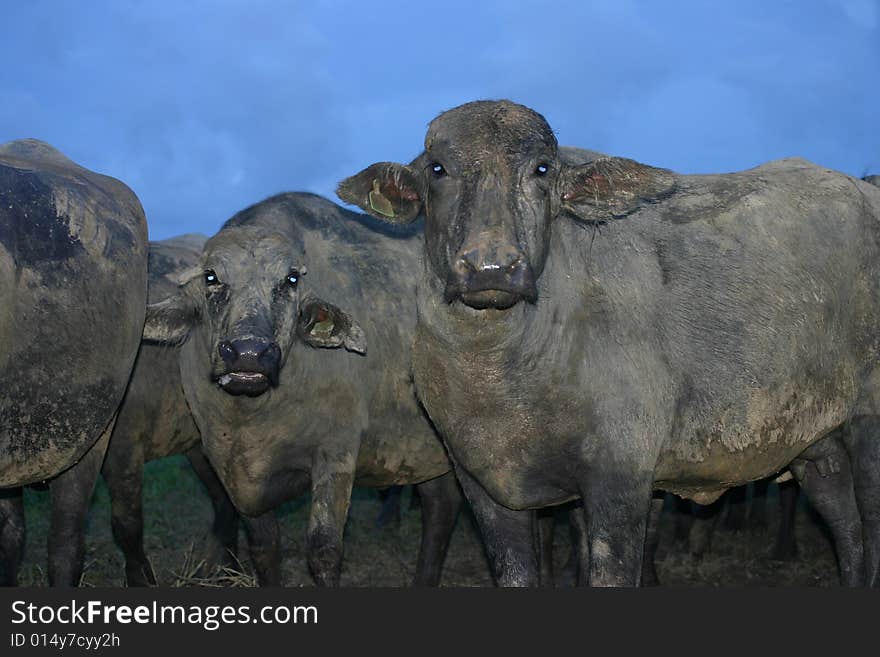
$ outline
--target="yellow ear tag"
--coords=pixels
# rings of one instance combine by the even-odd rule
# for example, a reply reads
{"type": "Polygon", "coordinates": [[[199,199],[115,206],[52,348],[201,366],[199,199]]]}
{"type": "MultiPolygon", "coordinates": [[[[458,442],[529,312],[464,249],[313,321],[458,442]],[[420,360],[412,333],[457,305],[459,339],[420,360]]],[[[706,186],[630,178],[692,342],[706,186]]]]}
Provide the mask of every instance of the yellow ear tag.
{"type": "Polygon", "coordinates": [[[379,179],[373,179],[373,188],[368,197],[371,208],[378,213],[390,218],[395,218],[395,213],[392,204],[387,198],[383,196],[379,188],[379,179]]]}
{"type": "Polygon", "coordinates": [[[333,318],[325,309],[322,308],[318,310],[316,320],[317,320],[310,331],[310,334],[326,338],[330,336],[335,326],[333,318]]]}
{"type": "Polygon", "coordinates": [[[322,321],[315,323],[311,331],[311,333],[316,335],[327,336],[331,335],[334,328],[334,324],[333,320],[328,318],[322,321]]]}

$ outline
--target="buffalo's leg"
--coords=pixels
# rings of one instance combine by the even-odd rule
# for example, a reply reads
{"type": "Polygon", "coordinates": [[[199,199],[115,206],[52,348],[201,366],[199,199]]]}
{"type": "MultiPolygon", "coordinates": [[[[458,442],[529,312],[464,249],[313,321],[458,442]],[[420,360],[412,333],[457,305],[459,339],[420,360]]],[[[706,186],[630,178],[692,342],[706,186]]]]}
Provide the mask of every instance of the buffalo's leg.
{"type": "Polygon", "coordinates": [[[154,572],[144,551],[143,532],[143,453],[138,440],[121,455],[111,449],[103,468],[104,479],[107,484],[111,499],[111,528],[115,540],[124,554],[126,579],[128,587],[156,585],[157,581],[154,572]]]}
{"type": "Polygon", "coordinates": [[[457,469],[456,474],[477,521],[485,545],[496,584],[503,587],[528,587],[538,586],[540,581],[534,525],[536,520],[534,511],[516,511],[503,506],[494,501],[480,484],[463,470],[457,469]]]}
{"type": "Polygon", "coordinates": [[[716,526],[723,510],[727,493],[708,505],[693,504],[693,521],[688,541],[690,554],[694,560],[699,561],[709,551],[716,526]]]}
{"type": "Polygon", "coordinates": [[[853,481],[849,457],[837,435],[832,434],[809,447],[792,462],[790,468],[808,499],[830,529],[834,540],[842,583],[847,586],[857,586],[865,582],[865,570],[861,523],[853,486],[853,481]]]}
{"type": "Polygon", "coordinates": [[[256,517],[241,517],[248,541],[249,551],[256,575],[257,581],[260,586],[282,586],[280,539],[280,527],[274,510],[256,517]]]}
{"type": "Polygon", "coordinates": [[[85,523],[91,498],[115,422],[115,416],[94,446],[73,466],[50,481],[51,517],[48,545],[49,561],[49,581],[51,586],[78,586],[81,577],[85,552],[85,523]]]}
{"type": "Polygon", "coordinates": [[[582,580],[581,573],[589,573],[589,552],[590,548],[586,523],[582,502],[578,501],[568,513],[572,546],[572,554],[569,562],[564,570],[565,582],[571,582],[575,584],[586,584],[586,575],[582,580]]]}
{"type": "Polygon", "coordinates": [[[656,556],[659,543],[659,525],[664,503],[664,494],[656,494],[652,501],[646,532],[645,547],[642,570],[642,578],[641,582],[642,586],[655,586],[659,585],[659,581],[656,571],[656,556]]]}
{"type": "Polygon", "coordinates": [[[844,436],[851,459],[854,488],[862,522],[866,573],[866,581],[869,586],[880,586],[880,416],[859,416],[852,421],[850,429],[844,436]]]}
{"type": "Polygon", "coordinates": [[[747,508],[747,485],[732,488],[727,495],[727,504],[726,513],[723,525],[724,529],[728,531],[737,532],[741,531],[745,525],[745,521],[747,508]]]}
{"type": "Polygon", "coordinates": [[[443,566],[461,504],[462,498],[454,473],[450,471],[444,475],[416,485],[421,499],[422,515],[422,536],[413,586],[439,586],[443,566]]]}
{"type": "Polygon", "coordinates": [[[375,522],[378,529],[387,526],[399,527],[401,518],[401,496],[404,486],[396,485],[383,490],[378,491],[382,506],[379,514],[375,522]]]}
{"type": "Polygon", "coordinates": [[[780,523],[772,555],[773,559],[783,561],[793,559],[797,553],[795,533],[795,520],[800,489],[795,479],[779,483],[779,499],[780,523]]]}
{"type": "Polygon", "coordinates": [[[310,571],[317,585],[322,586],[338,586],[341,574],[343,551],[343,534],[351,499],[356,457],[351,453],[333,454],[319,452],[315,457],[312,472],[312,500],[307,535],[307,559],[310,571]]]}
{"type": "MultiPolygon", "coordinates": [[[[580,562],[579,548],[576,535],[577,529],[569,520],[570,549],[568,557],[559,575],[553,579],[555,579],[554,585],[561,587],[569,587],[577,585],[580,562]]],[[[583,515],[580,507],[578,507],[576,515],[582,519],[583,515]]],[[[574,515],[570,510],[566,515],[570,517],[574,515]]]]}
{"type": "Polygon", "coordinates": [[[749,505],[748,522],[748,526],[751,531],[760,531],[766,529],[768,525],[767,518],[767,494],[769,486],[771,482],[771,478],[765,478],[752,483],[752,497],[749,505]]]}
{"type": "Polygon", "coordinates": [[[577,585],[581,558],[581,550],[586,541],[584,522],[581,502],[578,500],[559,507],[543,509],[538,511],[538,526],[540,533],[540,555],[539,560],[541,572],[541,585],[545,587],[559,586],[564,587],[569,587],[577,585]],[[563,512],[568,521],[570,540],[570,548],[568,557],[560,573],[556,575],[553,563],[553,544],[557,512],[563,512]]]}
{"type": "Polygon", "coordinates": [[[420,496],[417,487],[411,487],[410,494],[409,506],[409,510],[414,510],[420,508],[421,504],[420,496]]]}
{"type": "Polygon", "coordinates": [[[16,586],[18,569],[23,556],[25,544],[25,520],[23,504],[23,491],[21,487],[0,490],[0,586],[16,586]]]}
{"type": "Polygon", "coordinates": [[[553,508],[538,509],[535,527],[538,533],[536,540],[539,551],[539,574],[541,587],[552,587],[554,583],[553,550],[555,527],[555,517],[553,508]]]}
{"type": "Polygon", "coordinates": [[[612,468],[594,467],[590,472],[583,485],[582,494],[590,547],[589,586],[639,586],[642,572],[646,534],[652,499],[652,477],[639,472],[636,468],[620,470],[612,468]]]}
{"type": "Polygon", "coordinates": [[[690,500],[673,495],[673,503],[675,516],[674,529],[674,540],[678,543],[687,544],[692,528],[694,520],[694,514],[693,505],[690,500]]]}
{"type": "Polygon", "coordinates": [[[219,568],[237,568],[238,524],[238,514],[218,477],[202,451],[198,445],[187,451],[186,455],[193,469],[204,486],[210,498],[214,514],[211,530],[206,539],[204,554],[200,555],[203,560],[203,566],[199,570],[200,576],[209,576],[219,568]]]}

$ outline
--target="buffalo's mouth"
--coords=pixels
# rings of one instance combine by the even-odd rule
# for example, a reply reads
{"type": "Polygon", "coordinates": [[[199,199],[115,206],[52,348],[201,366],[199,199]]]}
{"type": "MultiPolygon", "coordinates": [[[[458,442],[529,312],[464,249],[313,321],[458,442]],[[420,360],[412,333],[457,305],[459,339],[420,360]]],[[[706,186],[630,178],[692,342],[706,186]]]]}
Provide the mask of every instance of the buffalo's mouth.
{"type": "Polygon", "coordinates": [[[265,392],[272,386],[272,382],[266,374],[259,372],[234,371],[225,373],[220,376],[216,379],[216,383],[227,393],[233,395],[243,395],[254,397],[261,395],[265,392]]]}
{"type": "Polygon", "coordinates": [[[237,339],[220,341],[216,350],[223,362],[222,369],[214,377],[215,382],[228,394],[255,397],[265,393],[270,387],[278,385],[281,360],[281,350],[278,344],[270,339],[255,337],[247,337],[237,339]]]}
{"type": "Polygon", "coordinates": [[[537,299],[537,289],[533,282],[524,285],[504,286],[482,286],[463,284],[459,281],[452,280],[447,283],[444,295],[447,304],[459,300],[468,307],[477,310],[486,310],[491,309],[503,311],[511,308],[522,302],[535,303],[537,299]]]}
{"type": "Polygon", "coordinates": [[[489,309],[504,310],[509,309],[526,298],[518,293],[504,290],[492,289],[487,290],[471,291],[463,292],[459,295],[463,303],[474,309],[481,310],[489,309]]]}

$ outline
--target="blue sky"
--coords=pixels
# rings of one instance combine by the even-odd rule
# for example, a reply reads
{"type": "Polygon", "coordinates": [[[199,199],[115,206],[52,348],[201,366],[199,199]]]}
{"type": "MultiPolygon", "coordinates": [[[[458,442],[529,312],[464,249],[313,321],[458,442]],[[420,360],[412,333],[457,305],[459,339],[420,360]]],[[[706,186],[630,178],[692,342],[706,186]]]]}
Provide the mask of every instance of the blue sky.
{"type": "Polygon", "coordinates": [[[880,171],[880,0],[596,1],[339,2],[108,0],[71,1],[0,0],[0,142],[29,136],[46,140],[86,167],[118,177],[134,189],[146,209],[153,239],[194,231],[210,233],[237,210],[279,191],[308,190],[331,196],[337,181],[376,160],[407,161],[418,153],[427,123],[440,111],[477,98],[510,98],[534,107],[548,118],[561,142],[625,156],[684,172],[716,172],[743,169],[773,158],[797,155],[856,176],[880,171]]]}

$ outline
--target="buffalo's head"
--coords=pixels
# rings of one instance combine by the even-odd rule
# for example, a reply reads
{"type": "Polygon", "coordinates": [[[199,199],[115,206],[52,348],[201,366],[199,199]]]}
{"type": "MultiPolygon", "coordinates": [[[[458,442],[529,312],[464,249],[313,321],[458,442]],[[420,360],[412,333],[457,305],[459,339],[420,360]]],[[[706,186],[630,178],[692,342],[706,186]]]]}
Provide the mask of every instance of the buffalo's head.
{"type": "Polygon", "coordinates": [[[206,243],[198,266],[182,274],[178,294],[148,307],[143,339],[154,342],[179,344],[187,340],[193,331],[199,331],[210,362],[210,378],[224,391],[233,395],[259,396],[279,384],[280,372],[296,339],[313,347],[324,348],[342,347],[363,354],[366,348],[364,332],[343,310],[309,292],[308,275],[303,247],[288,235],[269,231],[263,227],[238,226],[226,228],[206,243]]]}
{"type": "Polygon", "coordinates": [[[426,250],[431,269],[442,284],[447,303],[458,300],[475,309],[506,309],[520,302],[535,302],[538,295],[537,282],[545,266],[552,223],[561,212],[585,223],[598,223],[627,215],[643,203],[668,193],[675,183],[671,173],[622,158],[601,158],[588,164],[572,166],[561,160],[556,139],[546,120],[533,110],[508,101],[479,101],[459,106],[440,115],[430,124],[422,154],[408,165],[380,162],[341,182],[336,192],[342,200],[357,205],[376,218],[393,223],[409,223],[422,213],[426,220],[426,250]]]}

